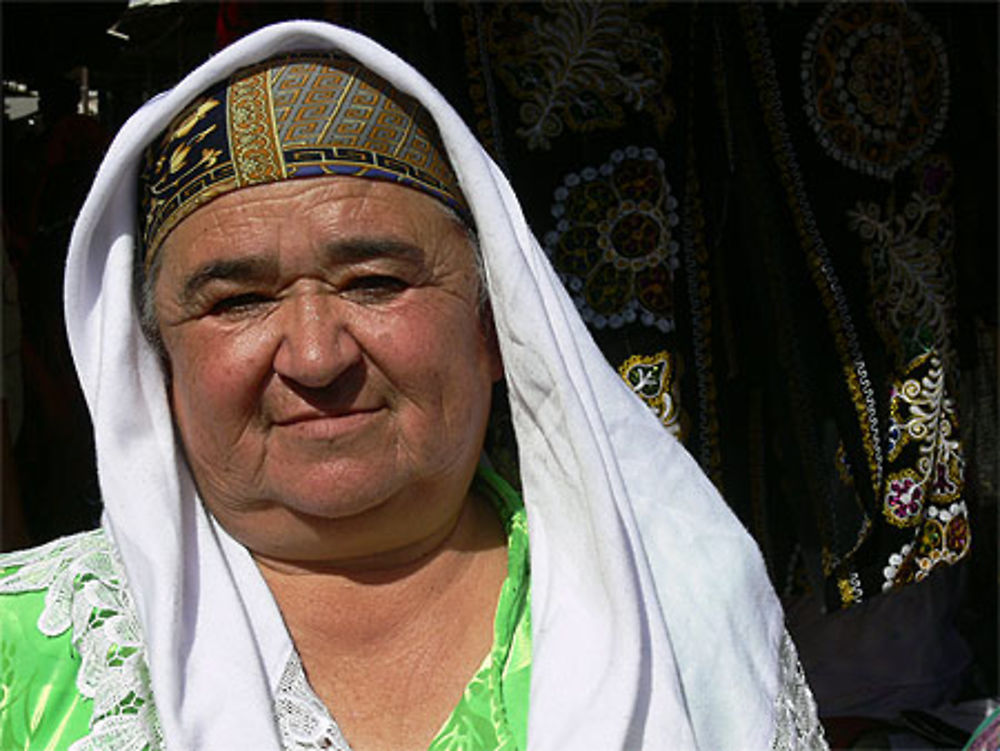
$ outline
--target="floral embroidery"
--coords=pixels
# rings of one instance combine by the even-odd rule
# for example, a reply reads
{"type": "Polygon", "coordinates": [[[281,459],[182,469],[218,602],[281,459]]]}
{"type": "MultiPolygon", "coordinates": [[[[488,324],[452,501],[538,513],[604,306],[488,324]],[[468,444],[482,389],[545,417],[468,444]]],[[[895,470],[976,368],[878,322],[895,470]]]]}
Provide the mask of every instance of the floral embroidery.
{"type": "Polygon", "coordinates": [[[646,404],[657,417],[667,430],[682,441],[686,432],[678,405],[677,391],[678,379],[670,354],[665,350],[649,356],[635,355],[631,357],[618,368],[618,372],[630,387],[646,404]]]}
{"type": "Polygon", "coordinates": [[[4,574],[0,581],[0,593],[14,593],[46,590],[46,603],[37,625],[42,634],[53,637],[72,629],[72,644],[82,658],[77,676],[77,691],[94,702],[89,734],[72,745],[69,751],[89,751],[129,749],[152,751],[162,748],[162,735],[152,696],[139,623],[120,563],[104,531],[99,529],[54,541],[38,548],[4,555],[0,561],[4,574]]]}
{"type": "Polygon", "coordinates": [[[919,523],[922,517],[923,503],[923,489],[919,479],[913,471],[906,470],[891,478],[885,500],[886,512],[892,523],[898,526],[908,526],[919,523]]]}
{"type": "Polygon", "coordinates": [[[905,3],[831,3],[821,14],[805,38],[802,59],[802,80],[806,114],[819,142],[828,155],[852,169],[884,179],[891,179],[898,170],[923,155],[939,136],[945,124],[949,102],[948,63],[942,41],[915,11],[905,3]]]}
{"type": "Polygon", "coordinates": [[[954,326],[952,307],[954,281],[950,268],[953,239],[953,216],[946,200],[952,177],[951,165],[944,156],[930,156],[912,170],[912,181],[916,187],[901,212],[893,212],[891,203],[884,208],[874,203],[858,203],[848,214],[848,224],[865,242],[863,259],[868,270],[872,304],[872,317],[881,337],[901,365],[932,347],[938,348],[947,363],[954,360],[950,343],[954,326]]]}
{"type": "Polygon", "coordinates": [[[505,62],[497,68],[497,74],[520,104],[519,113],[522,126],[516,133],[527,141],[529,149],[548,149],[565,128],[578,132],[617,128],[624,120],[623,104],[652,115],[661,134],[674,117],[673,102],[663,89],[671,66],[669,49],[660,36],[635,18],[645,11],[624,2],[570,2],[543,4],[548,16],[535,15],[518,4],[498,5],[490,26],[498,30],[492,52],[505,62]]]}
{"type": "Polygon", "coordinates": [[[894,437],[890,445],[890,478],[885,511],[890,522],[899,526],[900,514],[889,507],[889,496],[898,498],[897,507],[908,497],[911,503],[921,503],[923,495],[940,504],[957,500],[964,484],[964,464],[960,449],[954,403],[945,391],[945,379],[940,360],[935,353],[928,353],[917,358],[906,371],[913,377],[894,384],[890,396],[890,435],[894,437]],[[907,463],[901,461],[904,450],[917,448],[916,455],[910,450],[907,463]],[[907,468],[892,472],[901,463],[907,468]],[[921,496],[916,495],[916,487],[921,488],[921,496]]]}
{"type": "Polygon", "coordinates": [[[908,378],[893,385],[890,404],[889,450],[889,478],[882,511],[892,526],[914,529],[913,538],[892,554],[883,570],[883,590],[922,579],[937,565],[955,563],[967,554],[970,542],[967,506],[961,496],[964,490],[964,463],[959,442],[955,406],[945,387],[946,379],[940,359],[935,352],[928,352],[915,359],[906,370],[908,378]]]}
{"type": "Polygon", "coordinates": [[[637,320],[665,332],[673,330],[673,275],[679,264],[676,230],[679,220],[676,210],[678,204],[665,177],[663,162],[654,149],[633,147],[614,151],[609,160],[597,169],[590,168],[568,175],[556,193],[552,211],[557,220],[557,229],[545,236],[545,247],[586,321],[596,329],[617,328],[637,320]]]}
{"type": "Polygon", "coordinates": [[[968,551],[970,542],[967,506],[963,500],[942,508],[932,506],[927,509],[926,518],[919,530],[914,542],[903,545],[899,552],[891,554],[883,571],[883,592],[911,582],[923,580],[938,564],[953,564],[964,557],[968,551]]]}
{"type": "MultiPolygon", "coordinates": [[[[922,579],[938,565],[956,563],[969,552],[970,536],[967,505],[961,497],[964,490],[964,467],[953,400],[947,394],[942,364],[936,352],[921,353],[905,370],[906,378],[894,382],[890,392],[890,417],[887,433],[887,479],[881,505],[882,515],[900,540],[899,549],[889,555],[881,571],[877,569],[864,579],[846,568],[872,527],[868,519],[853,550],[839,558],[825,550],[824,571],[836,571],[838,595],[843,606],[860,603],[864,591],[886,591],[922,579]]],[[[838,465],[844,463],[842,478],[850,487],[850,469],[842,445],[837,452],[838,465]]]]}

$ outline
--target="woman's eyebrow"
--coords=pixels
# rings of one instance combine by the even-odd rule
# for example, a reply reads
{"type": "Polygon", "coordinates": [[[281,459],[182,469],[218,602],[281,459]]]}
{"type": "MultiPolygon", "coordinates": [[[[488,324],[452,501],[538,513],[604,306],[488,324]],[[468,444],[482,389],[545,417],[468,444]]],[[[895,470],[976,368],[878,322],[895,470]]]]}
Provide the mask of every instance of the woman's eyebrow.
{"type": "MultiPolygon", "coordinates": [[[[210,260],[195,269],[184,281],[180,296],[181,302],[185,304],[194,300],[209,283],[217,281],[246,282],[271,278],[278,273],[278,262],[274,257],[262,255],[210,260]]],[[[412,243],[392,239],[352,238],[327,243],[324,250],[330,263],[351,263],[383,258],[390,258],[416,262],[422,262],[426,254],[423,249],[412,243]]]]}
{"type": "MultiPolygon", "coordinates": [[[[270,256],[247,256],[239,258],[218,259],[206,262],[194,270],[184,281],[180,297],[182,303],[192,302],[209,283],[218,281],[237,282],[250,282],[273,277],[278,271],[278,260],[270,256]]],[[[327,243],[325,250],[327,258],[331,263],[348,263],[372,260],[378,258],[393,258],[409,261],[423,261],[425,251],[417,245],[399,240],[372,238],[351,238],[327,243]]]]}
{"type": "Polygon", "coordinates": [[[275,259],[267,257],[248,256],[234,259],[218,259],[209,261],[196,268],[184,281],[180,296],[181,303],[186,304],[194,300],[204,287],[214,281],[232,281],[237,282],[256,281],[273,276],[277,271],[277,263],[275,259]]]}

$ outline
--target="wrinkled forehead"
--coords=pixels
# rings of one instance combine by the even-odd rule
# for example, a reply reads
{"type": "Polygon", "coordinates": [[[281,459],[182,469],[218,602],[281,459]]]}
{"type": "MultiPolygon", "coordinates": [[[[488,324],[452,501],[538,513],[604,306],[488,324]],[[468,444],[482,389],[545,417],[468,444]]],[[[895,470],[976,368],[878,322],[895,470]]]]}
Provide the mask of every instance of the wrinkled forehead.
{"type": "Polygon", "coordinates": [[[277,264],[305,259],[337,265],[372,260],[385,255],[406,255],[433,265],[446,255],[473,261],[475,238],[455,211],[425,193],[394,182],[339,175],[274,182],[246,187],[220,196],[186,216],[165,236],[156,252],[154,279],[169,268],[173,274],[193,263],[255,259],[277,264]]]}
{"type": "Polygon", "coordinates": [[[148,270],[166,234],[190,214],[219,196],[242,188],[293,179],[342,175],[394,182],[427,193],[468,222],[468,209],[433,122],[419,103],[352,59],[314,52],[279,57],[245,69],[209,88],[186,107],[145,152],[139,183],[139,218],[141,249],[148,270]]]}

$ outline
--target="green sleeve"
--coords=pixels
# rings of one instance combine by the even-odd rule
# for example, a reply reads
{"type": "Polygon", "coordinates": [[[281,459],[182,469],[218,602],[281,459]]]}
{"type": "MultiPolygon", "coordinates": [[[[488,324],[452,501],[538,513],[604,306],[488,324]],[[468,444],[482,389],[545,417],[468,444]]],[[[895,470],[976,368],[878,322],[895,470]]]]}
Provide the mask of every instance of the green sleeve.
{"type": "Polygon", "coordinates": [[[40,632],[37,623],[44,606],[46,591],[0,595],[0,750],[60,751],[67,748],[88,733],[93,704],[92,700],[84,698],[76,689],[76,679],[81,661],[71,642],[71,630],[51,638],[40,632]]]}

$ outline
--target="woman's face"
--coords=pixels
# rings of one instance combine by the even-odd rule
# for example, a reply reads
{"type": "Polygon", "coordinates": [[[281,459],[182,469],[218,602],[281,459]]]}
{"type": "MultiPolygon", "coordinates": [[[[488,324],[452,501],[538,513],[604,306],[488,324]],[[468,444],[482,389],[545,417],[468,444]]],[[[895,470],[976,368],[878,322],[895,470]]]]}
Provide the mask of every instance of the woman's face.
{"type": "Polygon", "coordinates": [[[481,450],[493,383],[502,373],[492,329],[480,315],[479,282],[472,248],[464,229],[429,196],[392,183],[345,177],[287,181],[239,190],[218,198],[182,221],[162,243],[162,266],[155,287],[155,309],[170,363],[172,410],[203,501],[229,532],[256,553],[288,560],[350,559],[398,548],[453,522],[464,500],[481,450]]]}

